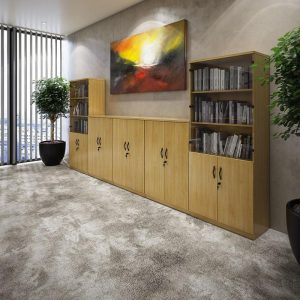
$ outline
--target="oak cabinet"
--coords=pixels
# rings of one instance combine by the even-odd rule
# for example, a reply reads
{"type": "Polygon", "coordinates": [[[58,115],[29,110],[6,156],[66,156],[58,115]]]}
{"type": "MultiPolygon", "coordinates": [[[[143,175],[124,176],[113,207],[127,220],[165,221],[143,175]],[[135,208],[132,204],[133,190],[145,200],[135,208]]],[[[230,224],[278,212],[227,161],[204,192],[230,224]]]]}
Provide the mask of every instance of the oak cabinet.
{"type": "Polygon", "coordinates": [[[70,132],[70,139],[69,150],[70,154],[69,155],[70,159],[69,161],[70,167],[85,173],[89,172],[88,171],[88,143],[87,136],[86,134],[76,133],[70,132]]]}
{"type": "Polygon", "coordinates": [[[139,120],[113,119],[113,181],[119,185],[140,193],[144,193],[144,120],[139,120]]]}
{"type": "Polygon", "coordinates": [[[253,204],[253,162],[198,153],[191,152],[189,159],[189,210],[193,213],[212,220],[236,230],[252,235],[254,231],[253,204]]]}
{"type": "Polygon", "coordinates": [[[97,118],[89,117],[89,122],[88,145],[88,171],[90,175],[103,180],[112,181],[112,119],[99,117],[97,118]]]}
{"type": "Polygon", "coordinates": [[[148,197],[163,203],[180,209],[187,210],[188,206],[188,124],[183,122],[177,122],[145,121],[145,193],[148,197]]]}

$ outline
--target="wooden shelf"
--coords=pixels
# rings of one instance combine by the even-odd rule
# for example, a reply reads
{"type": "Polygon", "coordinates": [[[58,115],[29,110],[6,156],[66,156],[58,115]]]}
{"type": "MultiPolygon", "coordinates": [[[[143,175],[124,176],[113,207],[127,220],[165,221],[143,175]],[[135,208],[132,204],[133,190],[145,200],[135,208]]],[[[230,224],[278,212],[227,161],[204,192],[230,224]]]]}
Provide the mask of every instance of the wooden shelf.
{"type": "Polygon", "coordinates": [[[233,127],[250,128],[254,127],[253,126],[252,124],[238,124],[224,123],[220,123],[204,122],[191,122],[192,125],[198,125],[213,126],[217,126],[224,127],[222,126],[233,127]]]}
{"type": "Polygon", "coordinates": [[[88,100],[88,97],[71,97],[70,100],[88,100]]]}
{"type": "MultiPolygon", "coordinates": [[[[203,155],[207,155],[216,157],[220,157],[225,158],[232,159],[236,161],[249,162],[253,162],[253,160],[251,159],[244,159],[232,157],[218,154],[208,153],[201,152],[195,151],[188,151],[191,153],[195,153],[203,155]]],[[[254,152],[254,149],[253,150],[254,152]]]]}
{"type": "Polygon", "coordinates": [[[238,89],[234,90],[214,90],[198,91],[192,91],[192,94],[212,94],[229,93],[248,93],[252,92],[252,89],[238,89]]]}
{"type": "Polygon", "coordinates": [[[86,115],[70,115],[70,117],[84,118],[88,118],[88,116],[86,115]]]}

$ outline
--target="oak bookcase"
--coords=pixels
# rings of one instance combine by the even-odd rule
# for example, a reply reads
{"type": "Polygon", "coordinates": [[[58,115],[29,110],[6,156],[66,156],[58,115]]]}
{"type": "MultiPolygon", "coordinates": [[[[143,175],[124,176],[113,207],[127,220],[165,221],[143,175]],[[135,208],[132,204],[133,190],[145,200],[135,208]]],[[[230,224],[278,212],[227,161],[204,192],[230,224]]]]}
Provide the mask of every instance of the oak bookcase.
{"type": "MultiPolygon", "coordinates": [[[[256,238],[269,227],[269,84],[262,85],[259,77],[268,76],[264,67],[268,56],[255,51],[198,60],[190,62],[190,109],[191,113],[190,120],[189,183],[189,209],[190,213],[207,221],[251,238],[256,238]],[[225,122],[219,123],[216,116],[209,122],[201,122],[201,118],[196,113],[197,120],[195,120],[195,108],[199,110],[199,99],[206,101],[219,102],[234,101],[245,103],[252,108],[252,122],[247,124],[241,124],[225,122]],[[219,152],[213,154],[203,146],[204,137],[202,132],[219,132],[226,135],[246,135],[252,138],[252,147],[247,148],[249,155],[246,160],[239,157],[227,157],[223,153],[222,148],[219,152]],[[248,73],[243,73],[239,79],[242,84],[220,84],[215,84],[211,81],[213,88],[198,84],[194,76],[199,76],[194,70],[207,68],[211,69],[218,68],[227,70],[236,68],[241,65],[241,70],[248,70],[248,73]],[[195,89],[194,85],[195,79],[201,90],[195,89]]],[[[232,78],[229,73],[229,80],[235,80],[237,75],[233,73],[232,78]]],[[[217,74],[213,79],[220,80],[217,74]]],[[[235,154],[240,153],[237,148],[235,154]]]]}
{"type": "Polygon", "coordinates": [[[105,114],[105,80],[97,79],[91,79],[87,78],[70,82],[70,135],[69,139],[70,143],[70,166],[73,168],[85,173],[88,173],[88,115],[94,115],[105,114]]]}

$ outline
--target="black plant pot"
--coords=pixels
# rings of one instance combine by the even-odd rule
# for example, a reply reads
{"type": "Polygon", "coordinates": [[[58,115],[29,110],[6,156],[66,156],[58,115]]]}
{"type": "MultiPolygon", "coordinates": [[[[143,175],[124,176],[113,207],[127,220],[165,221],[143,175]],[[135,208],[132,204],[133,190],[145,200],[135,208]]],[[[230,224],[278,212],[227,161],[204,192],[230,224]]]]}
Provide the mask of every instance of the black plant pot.
{"type": "Polygon", "coordinates": [[[63,158],[65,153],[65,141],[56,140],[53,144],[49,141],[44,141],[39,143],[39,148],[40,156],[43,162],[46,166],[52,166],[59,165],[63,158]]]}
{"type": "Polygon", "coordinates": [[[299,264],[300,264],[300,213],[296,212],[294,208],[296,204],[300,204],[300,199],[296,199],[288,202],[286,206],[286,213],[287,227],[290,244],[294,254],[299,264]]]}

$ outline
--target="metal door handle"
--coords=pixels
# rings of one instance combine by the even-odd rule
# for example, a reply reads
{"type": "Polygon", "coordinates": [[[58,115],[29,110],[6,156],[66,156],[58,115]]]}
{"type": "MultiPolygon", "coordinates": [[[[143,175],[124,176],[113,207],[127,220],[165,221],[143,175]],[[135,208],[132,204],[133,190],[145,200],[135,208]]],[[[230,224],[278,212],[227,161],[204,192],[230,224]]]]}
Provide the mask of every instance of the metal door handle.
{"type": "Polygon", "coordinates": [[[126,151],[126,141],[125,141],[123,146],[125,151],[126,151]]]}
{"type": "Polygon", "coordinates": [[[163,157],[163,148],[161,148],[160,155],[162,159],[163,157]]]}
{"type": "Polygon", "coordinates": [[[129,146],[129,141],[127,144],[127,151],[130,151],[129,146]]]}
{"type": "Polygon", "coordinates": [[[220,167],[219,172],[219,179],[222,180],[222,174],[223,176],[222,171],[222,167],[220,167]]]}
{"type": "Polygon", "coordinates": [[[101,147],[102,143],[102,139],[103,138],[99,137],[99,144],[101,147]]]}
{"type": "Polygon", "coordinates": [[[165,157],[167,161],[168,158],[168,148],[166,148],[165,151],[165,157]]]}
{"type": "Polygon", "coordinates": [[[213,166],[213,170],[212,173],[214,180],[216,177],[216,166],[213,166]]]}

